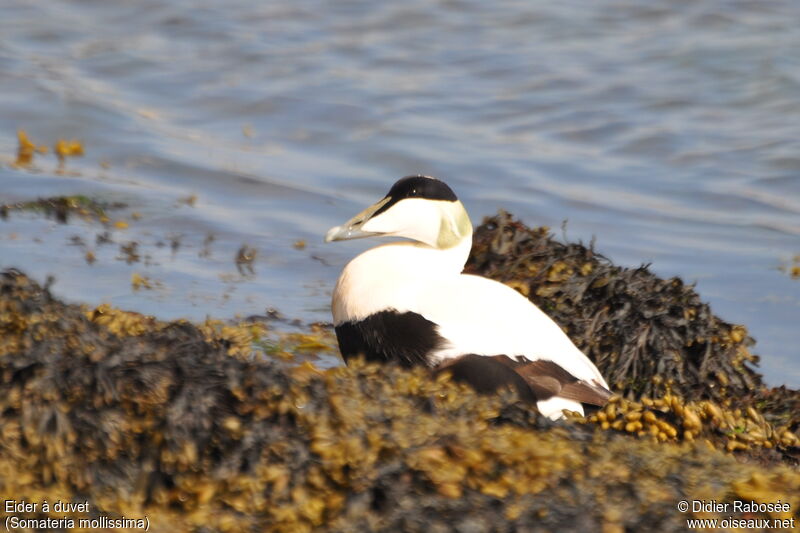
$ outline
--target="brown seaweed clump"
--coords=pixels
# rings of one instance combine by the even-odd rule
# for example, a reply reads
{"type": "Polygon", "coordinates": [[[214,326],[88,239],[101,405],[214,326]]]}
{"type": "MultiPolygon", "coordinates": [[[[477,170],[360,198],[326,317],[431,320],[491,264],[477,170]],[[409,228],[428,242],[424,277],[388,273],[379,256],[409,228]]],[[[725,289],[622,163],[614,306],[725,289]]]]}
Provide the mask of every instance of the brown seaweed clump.
{"type": "Polygon", "coordinates": [[[530,229],[503,212],[486,220],[475,232],[474,247],[466,269],[504,282],[520,291],[562,326],[579,348],[591,357],[614,389],[626,398],[605,408],[587,419],[609,429],[666,440],[698,438],[726,451],[752,449],[763,461],[774,455],[766,450],[780,449],[782,459],[797,463],[800,458],[797,433],[800,428],[800,392],[783,387],[767,388],[753,366],[759,359],[749,351],[754,342],[744,326],[730,324],[717,317],[693,289],[678,278],[660,279],[645,266],[630,269],[616,266],[588,246],[554,241],[547,228],[530,229]]]}
{"type": "MultiPolygon", "coordinates": [[[[37,153],[42,155],[47,154],[48,150],[47,145],[36,145],[28,136],[25,130],[20,129],[17,131],[18,143],[17,155],[13,166],[20,167],[27,167],[32,165],[34,157],[37,153]]],[[[84,149],[82,143],[77,140],[72,140],[58,139],[55,144],[53,150],[59,161],[59,166],[63,167],[67,157],[75,157],[84,155],[84,149]]]]}
{"type": "Polygon", "coordinates": [[[616,266],[589,247],[574,243],[563,244],[552,239],[547,228],[530,229],[514,219],[509,213],[502,212],[488,219],[476,230],[472,255],[467,270],[503,281],[520,291],[564,328],[572,339],[595,363],[614,389],[632,398],[642,396],[658,397],[670,392],[694,400],[706,398],[721,401],[733,396],[749,395],[763,386],[760,375],[751,368],[759,359],[748,350],[753,343],[744,326],[730,324],[717,317],[693,289],[678,278],[660,279],[646,267],[626,268],[616,266]]]}
{"type": "Polygon", "coordinates": [[[28,166],[31,164],[36,153],[42,154],[46,154],[48,150],[46,145],[37,145],[32,141],[30,139],[25,131],[21,129],[17,130],[18,144],[17,156],[14,165],[17,166],[28,166]]]}
{"type": "MultiPolygon", "coordinates": [[[[516,401],[512,394],[482,397],[441,377],[436,381],[421,370],[355,365],[321,371],[308,364],[293,366],[255,355],[218,323],[165,322],[107,307],[90,310],[58,301],[45,289],[15,270],[0,274],[0,500],[89,502],[89,510],[66,513],[70,516],[147,517],[154,531],[425,531],[686,531],[686,518],[744,516],[740,513],[680,513],[675,508],[680,500],[707,499],[789,503],[790,512],[749,514],[747,518],[796,519],[800,505],[800,473],[785,465],[755,466],[699,441],[631,438],[627,432],[604,431],[599,424],[552,423],[516,401]]],[[[30,511],[17,516],[44,520],[48,513],[30,511]]],[[[622,418],[635,409],[615,403],[622,418]]]]}
{"type": "Polygon", "coordinates": [[[667,395],[662,398],[652,399],[644,397],[639,401],[631,401],[615,396],[607,405],[585,418],[576,418],[578,422],[598,424],[601,428],[653,439],[661,442],[700,441],[709,447],[730,452],[747,452],[737,455],[743,460],[767,464],[781,461],[797,465],[800,459],[800,438],[789,426],[767,420],[761,410],[751,405],[744,409],[722,406],[710,400],[688,401],[673,395],[667,395]]]}
{"type": "Polygon", "coordinates": [[[74,195],[70,196],[61,196],[42,198],[32,201],[4,204],[0,204],[0,218],[6,219],[11,212],[28,211],[42,213],[60,223],[67,223],[70,217],[75,215],[87,220],[96,220],[105,224],[109,222],[107,211],[127,207],[124,203],[115,202],[111,203],[98,201],[82,195],[74,195]]]}

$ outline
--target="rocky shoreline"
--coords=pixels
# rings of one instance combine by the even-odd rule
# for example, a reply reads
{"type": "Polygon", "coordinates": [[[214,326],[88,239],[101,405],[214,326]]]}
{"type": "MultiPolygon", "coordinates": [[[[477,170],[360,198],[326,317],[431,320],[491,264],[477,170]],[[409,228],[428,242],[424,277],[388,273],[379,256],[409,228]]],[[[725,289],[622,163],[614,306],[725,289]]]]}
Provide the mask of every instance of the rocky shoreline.
{"type": "Polygon", "coordinates": [[[37,510],[14,512],[14,517],[33,521],[66,517],[115,520],[147,518],[152,531],[554,531],[687,530],[686,518],[793,519],[800,509],[799,430],[800,392],[781,387],[767,388],[753,366],[758,362],[745,328],[722,321],[680,279],[661,280],[647,270],[616,267],[586,246],[556,242],[545,228],[529,229],[504,212],[479,226],[468,269],[508,283],[549,313],[596,363],[620,396],[597,413],[557,423],[549,422],[508,395],[487,398],[425,372],[357,365],[326,370],[276,359],[258,350],[259,324],[217,326],[165,321],[103,306],[92,309],[62,302],[21,272],[8,269],[0,279],[0,500],[89,502],[88,511],[61,512],[37,510]],[[790,510],[720,511],[713,506],[683,513],[676,507],[681,501],[774,503],[789,502],[790,510]]]}

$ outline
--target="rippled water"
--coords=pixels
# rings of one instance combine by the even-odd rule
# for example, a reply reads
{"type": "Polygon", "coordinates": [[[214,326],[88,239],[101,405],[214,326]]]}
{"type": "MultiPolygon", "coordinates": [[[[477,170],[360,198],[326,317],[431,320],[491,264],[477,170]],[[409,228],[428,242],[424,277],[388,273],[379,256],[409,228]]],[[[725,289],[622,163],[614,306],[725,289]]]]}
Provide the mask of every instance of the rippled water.
{"type": "Polygon", "coordinates": [[[15,215],[0,224],[0,267],[16,265],[39,277],[56,274],[55,292],[70,299],[94,303],[105,301],[165,318],[247,315],[272,307],[302,320],[327,320],[330,290],[343,264],[369,241],[323,245],[322,234],[384,194],[396,177],[422,171],[448,180],[476,221],[504,207],[531,225],[567,226],[568,239],[589,241],[617,263],[632,266],[649,262],[658,274],[691,280],[722,318],[749,326],[769,382],[800,385],[800,355],[796,333],[800,309],[800,282],[782,271],[800,251],[800,3],[792,1],[660,1],[532,2],[422,1],[399,3],[342,2],[54,1],[4,0],[0,28],[0,201],[6,202],[60,194],[84,194],[130,206],[112,217],[130,222],[128,229],[111,229],[114,244],[96,245],[99,224],[75,219],[65,226],[31,215],[15,215]],[[58,138],[80,138],[87,151],[60,171],[53,155],[36,157],[32,169],[13,168],[17,128],[24,128],[34,141],[51,144],[58,138]],[[258,250],[253,274],[238,272],[233,258],[244,243],[258,250]],[[120,244],[139,241],[140,262],[121,262],[120,244]],[[153,290],[132,291],[131,274],[144,274],[160,284],[153,290]],[[83,259],[88,248],[98,257],[91,267],[83,259]],[[196,194],[194,206],[180,200],[196,194]]]}

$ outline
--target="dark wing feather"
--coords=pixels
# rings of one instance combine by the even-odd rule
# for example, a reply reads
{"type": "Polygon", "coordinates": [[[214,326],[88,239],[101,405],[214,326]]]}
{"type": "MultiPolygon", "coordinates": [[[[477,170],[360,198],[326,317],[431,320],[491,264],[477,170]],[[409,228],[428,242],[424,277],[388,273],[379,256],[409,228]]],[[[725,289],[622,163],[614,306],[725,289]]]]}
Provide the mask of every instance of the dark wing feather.
{"type": "Polygon", "coordinates": [[[578,381],[564,386],[559,396],[565,398],[574,400],[591,405],[602,406],[606,404],[611,396],[611,392],[600,385],[583,381],[578,381]]]}
{"type": "Polygon", "coordinates": [[[548,360],[531,361],[521,356],[513,359],[505,355],[487,356],[470,354],[444,362],[436,368],[436,372],[449,371],[455,381],[467,383],[480,393],[492,393],[505,386],[516,390],[521,399],[532,402],[546,400],[555,396],[587,404],[601,406],[606,404],[611,395],[610,391],[597,383],[580,380],[556,363],[548,360]]]}
{"type": "Polygon", "coordinates": [[[516,391],[521,400],[534,403],[537,399],[526,380],[511,368],[494,357],[487,357],[474,354],[469,354],[444,362],[435,369],[436,373],[449,372],[454,381],[468,384],[480,394],[492,394],[505,387],[516,391]]]}
{"type": "Polygon", "coordinates": [[[547,360],[541,360],[531,361],[523,357],[519,357],[515,360],[505,356],[493,356],[492,358],[514,370],[528,383],[538,400],[545,400],[551,397],[556,396],[588,404],[601,406],[606,404],[612,393],[601,385],[580,380],[575,377],[555,362],[547,360]]]}

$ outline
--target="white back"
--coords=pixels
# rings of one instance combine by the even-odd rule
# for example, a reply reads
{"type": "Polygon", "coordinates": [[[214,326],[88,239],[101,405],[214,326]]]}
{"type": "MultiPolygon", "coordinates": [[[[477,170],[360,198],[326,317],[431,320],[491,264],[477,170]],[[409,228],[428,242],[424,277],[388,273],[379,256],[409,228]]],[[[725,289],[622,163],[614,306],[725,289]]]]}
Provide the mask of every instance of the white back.
{"type": "Polygon", "coordinates": [[[558,364],[575,377],[588,381],[595,380],[607,387],[605,381],[592,363],[573,343],[556,323],[526,298],[513,289],[499,282],[478,276],[462,274],[442,281],[419,294],[420,300],[417,305],[418,312],[433,322],[439,324],[439,333],[450,341],[449,346],[433,354],[434,358],[441,360],[469,353],[481,355],[507,355],[511,357],[522,355],[531,360],[550,360],[558,364]]]}

